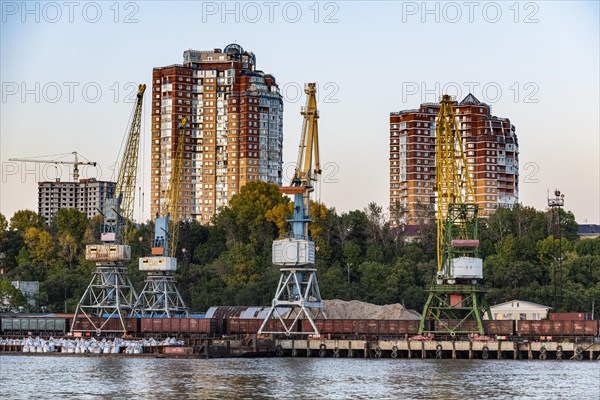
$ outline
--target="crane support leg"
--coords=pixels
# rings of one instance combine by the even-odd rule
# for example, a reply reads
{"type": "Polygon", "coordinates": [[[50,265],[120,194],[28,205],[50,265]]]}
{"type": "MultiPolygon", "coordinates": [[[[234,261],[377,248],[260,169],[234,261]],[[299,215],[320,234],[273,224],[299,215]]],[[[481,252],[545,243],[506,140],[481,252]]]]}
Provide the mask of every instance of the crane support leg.
{"type": "Polygon", "coordinates": [[[177,288],[175,279],[168,271],[161,273],[149,273],[145,281],[144,287],[139,296],[139,300],[135,307],[136,312],[144,317],[157,318],[171,318],[177,316],[189,317],[189,312],[177,288]]]}
{"type": "Polygon", "coordinates": [[[277,290],[270,309],[258,332],[260,334],[319,334],[314,320],[318,318],[326,318],[323,309],[323,303],[318,286],[316,269],[302,268],[280,268],[281,274],[277,290]]]}
{"type": "Polygon", "coordinates": [[[486,314],[491,320],[491,313],[485,297],[485,290],[480,285],[457,285],[433,284],[428,291],[428,297],[424,309],[419,331],[419,334],[433,333],[442,334],[467,334],[474,333],[484,335],[483,318],[486,314]],[[433,325],[428,325],[425,321],[430,321],[433,325]]]}
{"type": "Polygon", "coordinates": [[[121,263],[98,263],[91,281],[79,302],[71,326],[71,335],[75,332],[85,332],[94,331],[98,333],[102,332],[119,333],[127,333],[125,318],[130,316],[137,298],[136,292],[127,275],[127,268],[121,263]],[[120,324],[108,324],[112,318],[119,318],[120,324]]]}

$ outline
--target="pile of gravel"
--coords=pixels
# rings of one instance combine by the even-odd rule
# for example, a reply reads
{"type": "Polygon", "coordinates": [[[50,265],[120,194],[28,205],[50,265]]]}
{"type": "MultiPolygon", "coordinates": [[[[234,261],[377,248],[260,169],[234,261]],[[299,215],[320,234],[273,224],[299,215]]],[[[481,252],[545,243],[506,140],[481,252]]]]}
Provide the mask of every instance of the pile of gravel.
{"type": "Polygon", "coordinates": [[[409,310],[400,304],[376,305],[356,300],[346,301],[334,299],[335,300],[324,300],[324,311],[328,319],[370,319],[393,320],[421,320],[421,315],[413,310],[409,310]]]}

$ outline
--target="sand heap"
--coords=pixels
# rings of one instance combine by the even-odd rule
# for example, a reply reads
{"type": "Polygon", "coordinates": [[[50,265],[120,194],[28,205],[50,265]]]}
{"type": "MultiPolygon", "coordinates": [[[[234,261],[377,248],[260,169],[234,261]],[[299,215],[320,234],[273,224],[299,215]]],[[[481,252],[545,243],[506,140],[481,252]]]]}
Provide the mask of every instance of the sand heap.
{"type": "Polygon", "coordinates": [[[356,300],[346,301],[334,299],[335,300],[324,300],[324,311],[329,319],[358,319],[407,320],[421,320],[421,315],[413,310],[409,310],[400,304],[376,305],[356,300]]]}

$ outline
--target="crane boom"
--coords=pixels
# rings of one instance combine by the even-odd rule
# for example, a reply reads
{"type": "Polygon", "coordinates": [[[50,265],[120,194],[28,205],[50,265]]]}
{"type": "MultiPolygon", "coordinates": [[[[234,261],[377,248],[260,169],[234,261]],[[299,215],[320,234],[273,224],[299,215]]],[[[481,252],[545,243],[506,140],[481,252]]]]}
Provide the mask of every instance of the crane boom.
{"type": "Polygon", "coordinates": [[[288,222],[292,222],[292,237],[303,240],[308,238],[308,220],[310,197],[310,192],[314,191],[313,184],[321,173],[319,156],[318,123],[319,113],[317,109],[316,92],[316,83],[308,83],[305,87],[305,92],[307,96],[306,106],[301,108],[301,114],[303,117],[303,122],[297,162],[293,179],[290,187],[281,187],[280,192],[287,194],[294,195],[294,214],[293,219],[288,222]]]}
{"type": "Polygon", "coordinates": [[[133,218],[134,206],[135,187],[137,182],[138,158],[142,112],[143,96],[146,89],[146,84],[140,84],[138,90],[135,108],[125,148],[120,165],[115,195],[119,202],[120,215],[125,221],[124,235],[122,236],[125,244],[127,240],[127,233],[130,222],[133,218]]]}
{"type": "Polygon", "coordinates": [[[70,154],[74,155],[74,161],[49,160],[44,160],[33,158],[9,158],[9,161],[31,162],[36,163],[62,164],[73,165],[73,178],[74,182],[79,182],[79,170],[78,165],[88,165],[95,166],[98,164],[95,162],[86,161],[82,162],[78,160],[78,153],[74,151],[70,154]]]}
{"type": "Polygon", "coordinates": [[[459,131],[456,124],[456,117],[454,109],[457,102],[447,95],[443,95],[440,111],[436,121],[436,174],[435,189],[437,193],[437,251],[438,273],[446,268],[446,264],[453,256],[447,252],[451,247],[451,230],[458,230],[453,238],[462,240],[477,239],[469,237],[466,215],[460,220],[456,220],[453,215],[459,209],[474,201],[473,187],[467,169],[467,161],[459,131]],[[454,220],[449,224],[448,219],[454,220]]]}
{"type": "MultiPolygon", "coordinates": [[[[164,254],[172,257],[176,256],[177,245],[179,230],[179,222],[181,219],[181,215],[179,203],[179,196],[182,180],[182,171],[184,154],[185,128],[188,119],[184,117],[181,122],[177,147],[171,165],[171,173],[166,193],[165,200],[163,207],[163,217],[167,219],[166,225],[168,228],[168,238],[165,238],[164,246],[165,248],[164,254]]],[[[156,232],[157,235],[161,233],[156,232]]]]}
{"type": "Polygon", "coordinates": [[[321,173],[319,157],[318,124],[319,113],[317,109],[316,92],[316,83],[308,83],[305,88],[305,92],[307,95],[307,101],[306,106],[301,109],[301,114],[304,118],[295,173],[292,182],[292,186],[302,186],[308,188],[312,188],[312,181],[316,180],[318,175],[321,173]],[[315,164],[314,169],[312,169],[313,159],[315,164]]]}

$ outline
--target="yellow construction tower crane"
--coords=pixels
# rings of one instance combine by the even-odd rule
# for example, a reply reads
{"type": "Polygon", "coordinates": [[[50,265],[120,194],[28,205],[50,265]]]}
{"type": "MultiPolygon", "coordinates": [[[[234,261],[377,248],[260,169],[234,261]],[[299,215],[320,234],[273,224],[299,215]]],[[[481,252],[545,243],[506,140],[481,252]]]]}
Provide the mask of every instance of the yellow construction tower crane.
{"type": "Polygon", "coordinates": [[[39,159],[37,157],[27,158],[10,158],[9,161],[18,161],[23,162],[42,163],[55,164],[57,165],[62,164],[73,165],[73,182],[79,182],[79,165],[87,165],[96,166],[97,164],[96,162],[86,161],[79,161],[80,154],[75,151],[69,153],[59,154],[48,156],[41,156],[44,157],[64,157],[68,155],[74,155],[74,161],[64,161],[60,159],[49,160],[39,159]]]}
{"type": "Polygon", "coordinates": [[[296,169],[290,187],[281,187],[281,192],[294,196],[294,212],[291,221],[291,231],[289,237],[273,241],[272,264],[282,266],[280,279],[270,311],[259,329],[259,333],[289,334],[293,333],[310,334],[319,334],[314,321],[318,316],[325,316],[317,279],[316,269],[312,267],[316,261],[314,241],[310,240],[308,226],[311,221],[309,214],[310,193],[314,190],[313,184],[321,173],[319,157],[318,128],[317,122],[319,117],[316,99],[316,83],[309,83],[304,87],[307,98],[306,106],[301,109],[301,113],[304,117],[296,169]],[[303,333],[294,328],[300,318],[309,323],[301,323],[303,333]],[[285,320],[280,312],[281,308],[290,310],[285,320]]]}
{"type": "Polygon", "coordinates": [[[162,216],[157,215],[155,219],[155,231],[151,257],[142,257],[139,261],[139,270],[147,273],[143,289],[135,307],[137,313],[144,316],[159,318],[169,318],[176,315],[188,316],[188,310],[177,288],[176,283],[172,274],[177,270],[177,260],[176,255],[180,220],[182,214],[180,210],[179,197],[182,182],[185,139],[185,127],[187,123],[187,118],[183,118],[180,127],[179,136],[175,154],[171,162],[171,173],[166,193],[165,202],[162,208],[162,216]]]}
{"type": "Polygon", "coordinates": [[[127,332],[126,317],[132,314],[134,305],[138,302],[138,296],[128,277],[128,268],[123,264],[131,258],[131,247],[127,244],[129,235],[128,228],[132,221],[137,172],[140,131],[143,107],[143,96],[147,86],[140,83],[124,151],[122,155],[114,197],[106,200],[103,216],[104,221],[100,244],[86,246],[86,260],[96,262],[96,267],[92,279],[78,304],[71,326],[71,334],[92,330],[99,334],[103,332],[127,332]],[[113,324],[115,317],[119,319],[119,324],[113,324]]]}
{"type": "Polygon", "coordinates": [[[463,143],[456,121],[456,117],[454,109],[457,102],[447,95],[443,95],[441,102],[441,106],[436,122],[436,182],[435,187],[437,198],[437,271],[435,282],[430,286],[420,325],[420,333],[431,334],[460,334],[471,333],[484,334],[482,319],[485,313],[491,315],[480,282],[483,278],[482,261],[479,257],[478,222],[478,208],[467,166],[463,143]],[[433,324],[429,324],[426,320],[433,320],[433,324]]]}

